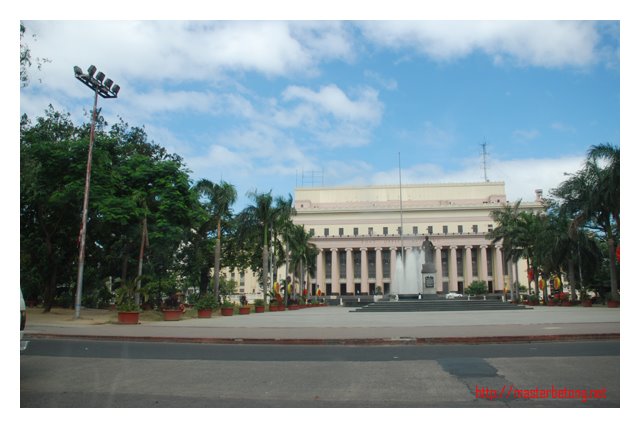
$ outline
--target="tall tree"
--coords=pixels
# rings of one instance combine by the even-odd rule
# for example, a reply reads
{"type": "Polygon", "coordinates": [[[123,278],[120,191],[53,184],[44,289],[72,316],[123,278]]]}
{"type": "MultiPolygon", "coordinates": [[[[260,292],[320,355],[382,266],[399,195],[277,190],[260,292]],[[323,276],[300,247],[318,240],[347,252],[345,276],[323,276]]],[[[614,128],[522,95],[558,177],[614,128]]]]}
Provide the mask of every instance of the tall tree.
{"type": "Polygon", "coordinates": [[[309,242],[313,235],[309,232],[306,231],[303,225],[293,225],[292,232],[289,236],[289,244],[291,249],[292,273],[297,271],[298,275],[301,293],[305,283],[305,273],[307,272],[310,265],[310,261],[314,260],[318,252],[316,247],[313,243],[309,242]]]}
{"type": "MultiPolygon", "coordinates": [[[[145,257],[151,273],[160,281],[173,268],[175,252],[189,224],[195,200],[190,193],[188,175],[179,157],[167,154],[162,148],[146,141],[146,134],[139,128],[130,129],[124,124],[118,124],[105,133],[103,118],[98,118],[92,173],[86,249],[85,300],[104,289],[105,279],[112,277],[127,281],[127,265],[136,260],[144,228],[140,226],[146,216],[151,246],[145,257]]],[[[60,289],[71,291],[78,252],[77,240],[87,152],[88,126],[75,127],[67,115],[56,112],[51,108],[33,126],[25,116],[21,123],[21,258],[24,280],[32,293],[43,298],[46,309],[50,309],[60,289]]]]}
{"type": "Polygon", "coordinates": [[[211,218],[211,223],[216,225],[216,241],[214,259],[214,288],[216,296],[219,296],[220,273],[220,264],[222,241],[222,222],[227,221],[232,217],[231,206],[235,203],[237,196],[237,192],[234,186],[222,180],[219,184],[215,184],[208,180],[203,179],[196,182],[196,188],[205,199],[205,207],[211,218]]]}
{"type": "Polygon", "coordinates": [[[237,215],[239,240],[246,247],[250,258],[249,265],[254,271],[260,271],[262,275],[263,293],[266,301],[268,293],[267,289],[270,283],[269,274],[269,242],[275,238],[290,218],[293,212],[291,195],[288,199],[280,197],[273,198],[271,190],[267,193],[259,193],[255,190],[246,194],[254,202],[243,210],[237,215]],[[261,267],[258,260],[261,252],[261,267]]]}
{"type": "Polygon", "coordinates": [[[582,169],[572,175],[557,188],[553,190],[552,194],[561,199],[564,209],[572,215],[577,227],[586,227],[598,230],[606,237],[609,250],[611,297],[615,300],[619,300],[618,285],[618,276],[616,262],[616,247],[619,243],[620,229],[620,148],[607,144],[591,147],[582,169]]]}

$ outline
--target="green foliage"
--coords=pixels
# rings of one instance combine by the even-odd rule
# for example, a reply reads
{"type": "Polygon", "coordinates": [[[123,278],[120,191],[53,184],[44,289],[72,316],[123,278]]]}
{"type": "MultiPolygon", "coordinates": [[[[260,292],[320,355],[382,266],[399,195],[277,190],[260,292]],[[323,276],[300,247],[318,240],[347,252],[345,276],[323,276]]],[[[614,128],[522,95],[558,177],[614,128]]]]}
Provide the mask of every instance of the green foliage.
{"type": "Polygon", "coordinates": [[[230,296],[235,293],[236,283],[231,279],[227,279],[221,276],[220,281],[219,290],[219,294],[223,299],[227,299],[230,296]]]}
{"type": "Polygon", "coordinates": [[[121,284],[119,288],[115,291],[116,299],[116,307],[118,311],[127,312],[139,311],[140,307],[135,303],[135,294],[137,285],[136,280],[122,282],[118,280],[121,284]]]}
{"type": "Polygon", "coordinates": [[[207,293],[197,298],[195,305],[196,310],[203,310],[214,309],[218,307],[218,301],[216,297],[213,293],[207,293]]]}
{"type": "MultiPolygon", "coordinates": [[[[106,277],[130,278],[138,264],[143,218],[148,219],[148,245],[145,251],[144,272],[160,283],[168,282],[172,272],[177,270],[176,252],[193,222],[193,212],[197,212],[198,202],[191,190],[187,172],[178,156],[168,154],[162,147],[148,142],[144,130],[119,123],[105,133],[106,122],[98,117],[93,155],[83,296],[99,296],[106,277]]],[[[56,297],[76,283],[78,248],[76,238],[79,234],[87,157],[89,126],[76,127],[67,115],[49,109],[33,125],[26,116],[21,119],[20,171],[21,281],[31,297],[42,297],[46,308],[50,308],[56,297]]],[[[90,298],[86,303],[98,302],[98,298],[90,298]]]]}
{"type": "Polygon", "coordinates": [[[255,299],[254,304],[254,306],[264,306],[264,300],[262,299],[255,299]]]}
{"type": "Polygon", "coordinates": [[[222,302],[222,305],[220,305],[224,308],[235,308],[236,304],[226,299],[222,302]]]}
{"type": "Polygon", "coordinates": [[[466,288],[465,292],[466,294],[475,295],[483,295],[488,293],[488,289],[485,281],[475,280],[466,288]]]}

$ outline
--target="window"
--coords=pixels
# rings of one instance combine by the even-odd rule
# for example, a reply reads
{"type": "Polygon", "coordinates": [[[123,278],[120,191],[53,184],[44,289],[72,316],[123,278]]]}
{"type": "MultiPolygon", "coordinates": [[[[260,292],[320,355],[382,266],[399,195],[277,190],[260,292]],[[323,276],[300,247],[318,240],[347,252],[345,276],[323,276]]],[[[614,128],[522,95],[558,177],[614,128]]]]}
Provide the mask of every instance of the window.
{"type": "Polygon", "coordinates": [[[427,229],[428,234],[431,235],[433,234],[433,226],[428,226],[427,229]]]}
{"type": "Polygon", "coordinates": [[[384,236],[388,235],[388,227],[383,227],[383,235],[386,235],[384,236]]]}
{"type": "Polygon", "coordinates": [[[462,225],[458,225],[458,234],[463,234],[463,227],[462,225]]]}
{"type": "Polygon", "coordinates": [[[448,234],[448,226],[444,225],[446,226],[443,226],[443,232],[444,234],[448,234]]]}
{"type": "Polygon", "coordinates": [[[354,228],[353,230],[353,234],[354,236],[358,236],[359,234],[359,230],[358,228],[354,228]]]}
{"type": "Polygon", "coordinates": [[[339,236],[343,236],[344,234],[344,228],[339,228],[339,236]]]}
{"type": "Polygon", "coordinates": [[[325,228],[324,231],[324,236],[327,237],[329,236],[329,228],[325,228]]]}
{"type": "Polygon", "coordinates": [[[494,225],[490,224],[488,226],[488,232],[492,232],[493,230],[493,226],[494,225]]]}
{"type": "Polygon", "coordinates": [[[310,228],[309,232],[312,237],[315,236],[315,230],[314,228],[310,228]]]}
{"type": "Polygon", "coordinates": [[[418,228],[417,226],[413,226],[413,235],[417,235],[418,233],[418,228]]]}
{"type": "Polygon", "coordinates": [[[473,225],[472,228],[472,232],[475,234],[479,233],[478,232],[478,225],[473,225]]]}
{"type": "Polygon", "coordinates": [[[368,230],[368,235],[371,236],[373,235],[373,227],[369,227],[368,230]]]}

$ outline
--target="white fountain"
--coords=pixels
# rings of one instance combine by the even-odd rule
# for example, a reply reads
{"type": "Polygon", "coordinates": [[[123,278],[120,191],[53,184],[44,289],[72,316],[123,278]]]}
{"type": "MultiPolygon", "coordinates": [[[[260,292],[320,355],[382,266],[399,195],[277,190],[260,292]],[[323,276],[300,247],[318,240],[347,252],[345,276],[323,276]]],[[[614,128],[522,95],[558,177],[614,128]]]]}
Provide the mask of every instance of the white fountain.
{"type": "Polygon", "coordinates": [[[433,262],[433,246],[426,238],[422,247],[409,249],[404,252],[404,261],[401,253],[398,253],[395,266],[395,277],[391,287],[391,294],[395,296],[414,296],[417,298],[427,294],[435,297],[436,292],[435,287],[435,277],[436,271],[433,262]]]}

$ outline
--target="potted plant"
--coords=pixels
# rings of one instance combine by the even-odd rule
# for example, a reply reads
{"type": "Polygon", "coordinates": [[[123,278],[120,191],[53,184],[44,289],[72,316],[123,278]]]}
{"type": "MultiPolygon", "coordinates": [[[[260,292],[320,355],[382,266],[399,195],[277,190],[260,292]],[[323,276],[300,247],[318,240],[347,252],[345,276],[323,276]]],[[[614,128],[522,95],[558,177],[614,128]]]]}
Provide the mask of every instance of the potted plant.
{"type": "Polygon", "coordinates": [[[279,292],[273,293],[275,292],[270,291],[271,300],[270,303],[270,311],[282,311],[284,310],[284,306],[282,297],[279,292]]]}
{"type": "Polygon", "coordinates": [[[135,303],[135,297],[136,285],[135,280],[131,282],[125,282],[121,287],[116,290],[116,308],[118,315],[118,323],[123,324],[139,324],[139,317],[141,309],[140,306],[135,303]]]}
{"type": "Polygon", "coordinates": [[[239,315],[246,315],[250,314],[250,307],[247,300],[246,296],[244,294],[240,296],[240,300],[239,315]]]}
{"type": "Polygon", "coordinates": [[[213,310],[218,307],[218,301],[213,293],[205,293],[196,300],[195,307],[198,314],[198,318],[211,318],[213,310]]]}
{"type": "Polygon", "coordinates": [[[222,304],[221,309],[221,315],[224,316],[232,316],[234,311],[235,305],[234,303],[226,299],[225,299],[222,304]]]}
{"type": "Polygon", "coordinates": [[[620,303],[619,300],[612,298],[611,293],[607,293],[607,307],[610,308],[616,308],[620,307],[620,303]]]}
{"type": "Polygon", "coordinates": [[[172,293],[163,303],[162,308],[163,316],[165,321],[176,321],[180,320],[182,313],[184,313],[186,309],[178,297],[177,293],[172,293]]]}
{"type": "Polygon", "coordinates": [[[580,290],[580,295],[579,295],[582,307],[592,307],[592,301],[586,287],[582,287],[580,290]]]}
{"type": "Polygon", "coordinates": [[[118,318],[118,323],[123,324],[139,324],[139,318],[141,309],[139,305],[136,305],[134,301],[128,301],[123,303],[116,305],[118,318]]]}
{"type": "Polygon", "coordinates": [[[255,299],[254,304],[255,312],[258,313],[264,313],[265,309],[264,300],[262,299],[255,299]]]}

